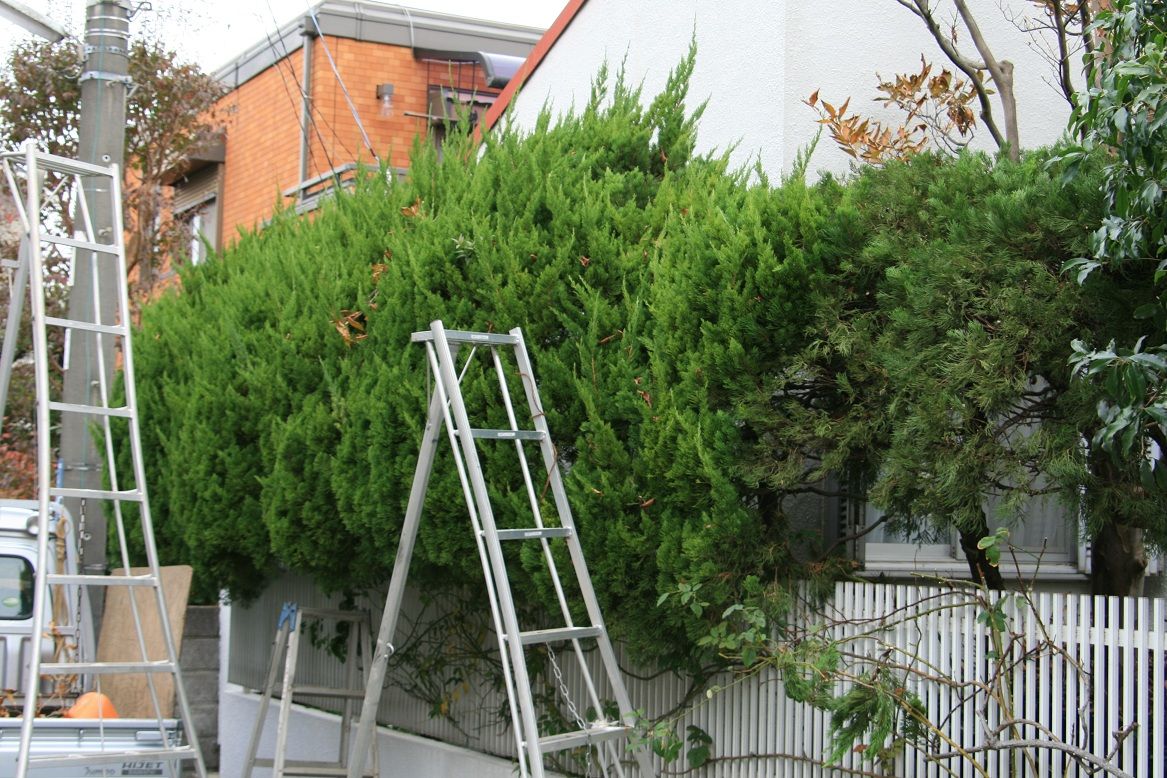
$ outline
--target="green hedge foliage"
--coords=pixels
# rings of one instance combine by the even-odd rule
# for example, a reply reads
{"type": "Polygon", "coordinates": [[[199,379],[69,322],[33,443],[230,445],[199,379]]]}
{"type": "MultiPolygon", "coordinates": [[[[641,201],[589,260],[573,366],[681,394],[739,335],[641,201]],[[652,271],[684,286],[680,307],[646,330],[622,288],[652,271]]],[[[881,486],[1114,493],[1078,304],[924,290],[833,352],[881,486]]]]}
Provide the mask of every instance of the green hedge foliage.
{"type": "MultiPolygon", "coordinates": [[[[1038,163],[999,168],[976,156],[949,165],[932,158],[863,173],[850,183],[788,181],[773,187],[762,177],[729,170],[724,156],[694,154],[697,111],[685,109],[693,52],[646,108],[638,90],[602,72],[584,109],[553,122],[545,113],[531,133],[495,129],[481,145],[453,130],[441,153],[419,141],[405,182],[371,172],[307,219],[285,212],[214,260],[183,273],[183,289],[145,308],[135,347],[152,501],[166,555],[194,563],[202,592],[251,597],[281,568],[306,572],[331,592],[384,586],[391,572],[428,403],[425,353],[409,336],[439,318],[450,328],[504,331],[520,325],[530,350],[584,550],[610,627],[642,659],[690,669],[703,659],[695,644],[726,604],[754,595],[766,584],[806,572],[795,561],[789,495],[812,484],[789,476],[790,451],[819,449],[843,463],[893,437],[881,424],[886,402],[877,396],[849,417],[839,398],[885,385],[888,367],[865,359],[849,371],[845,332],[823,331],[838,307],[895,304],[896,313],[863,320],[863,327],[884,327],[905,360],[949,360],[912,332],[912,322],[930,320],[905,265],[915,263],[949,287],[944,319],[927,324],[938,335],[959,330],[960,295],[980,289],[981,279],[960,274],[988,272],[1011,316],[1026,317],[1027,302],[1067,292],[1055,269],[1077,248],[1094,199],[1062,198],[1049,214],[1041,210],[1050,177],[1038,163]],[[804,377],[824,368],[813,357],[826,352],[841,378],[821,383],[822,395],[791,422],[775,382],[801,364],[804,377]],[[701,584],[699,609],[670,596],[681,583],[701,584]],[[835,422],[856,420],[840,441],[835,422]]],[[[427,590],[477,591],[482,575],[453,461],[444,442],[440,445],[410,579],[427,590]]],[[[537,549],[514,550],[516,600],[534,617],[554,602],[537,549]]],[[[515,456],[509,446],[483,451],[496,514],[525,513],[525,494],[512,490],[515,456]]],[[[1054,350],[1061,331],[1010,325],[1009,338],[1054,350]]],[[[967,327],[960,337],[991,356],[1014,346],[967,327]]],[[[480,405],[497,386],[467,382],[468,403],[480,405]]],[[[1071,322],[1079,292],[1053,311],[1071,322]]]]}
{"type": "MultiPolygon", "coordinates": [[[[585,109],[554,124],[545,115],[531,134],[496,130],[479,149],[456,132],[439,155],[427,142],[415,146],[408,181],[392,183],[373,173],[308,219],[280,213],[258,234],[243,235],[226,255],[183,274],[183,290],[146,308],[135,349],[154,508],[168,552],[194,563],[204,591],[226,586],[237,597],[253,596],[280,567],[309,572],[329,591],[383,586],[390,574],[427,408],[427,367],[422,346],[410,344],[410,334],[441,318],[449,328],[481,330],[522,327],[564,466],[575,518],[609,624],[645,658],[684,661],[702,628],[686,609],[655,611],[656,597],[680,580],[717,579],[720,599],[730,599],[756,565],[759,549],[781,541],[778,519],[760,523],[735,466],[747,444],[733,409],[734,393],[789,348],[805,326],[818,263],[813,250],[823,197],[799,184],[777,190],[727,170],[725,158],[693,154],[696,112],[684,107],[691,55],[656,99],[643,108],[638,90],[602,74],[585,109]],[[355,322],[347,342],[337,327],[346,317],[355,322]]],[[[478,586],[482,575],[453,461],[442,442],[410,577],[424,587],[478,586]]],[[[525,552],[518,561],[534,575],[515,577],[519,603],[554,603],[538,556],[525,552]]],[[[504,472],[515,455],[507,448],[482,453],[487,473],[504,472]]],[[[520,510],[526,497],[499,488],[494,495],[496,513],[520,510]]],[[[482,402],[485,389],[468,383],[469,403],[482,402]]]]}

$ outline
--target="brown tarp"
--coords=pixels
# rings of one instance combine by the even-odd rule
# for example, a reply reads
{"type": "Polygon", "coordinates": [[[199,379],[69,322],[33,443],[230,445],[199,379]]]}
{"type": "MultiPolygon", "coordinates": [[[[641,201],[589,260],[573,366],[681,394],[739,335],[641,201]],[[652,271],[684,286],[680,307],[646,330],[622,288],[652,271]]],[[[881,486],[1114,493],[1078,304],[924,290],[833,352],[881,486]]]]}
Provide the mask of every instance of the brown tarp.
{"type": "MultiPolygon", "coordinates": [[[[149,661],[167,659],[164,637],[152,587],[113,586],[108,588],[97,653],[97,662],[134,662],[143,659],[129,597],[133,593],[142,625],[142,632],[149,661]]],[[[99,690],[108,696],[122,718],[153,718],[156,714],[149,690],[146,674],[106,674],[99,679],[99,690]]],[[[186,611],[192,580],[192,568],[188,566],[161,567],[162,585],[176,650],[180,651],[186,611]]],[[[173,676],[167,673],[154,673],[153,677],[162,717],[173,717],[174,699],[173,676]]],[[[131,568],[131,575],[144,575],[150,571],[146,568],[131,568]]]]}

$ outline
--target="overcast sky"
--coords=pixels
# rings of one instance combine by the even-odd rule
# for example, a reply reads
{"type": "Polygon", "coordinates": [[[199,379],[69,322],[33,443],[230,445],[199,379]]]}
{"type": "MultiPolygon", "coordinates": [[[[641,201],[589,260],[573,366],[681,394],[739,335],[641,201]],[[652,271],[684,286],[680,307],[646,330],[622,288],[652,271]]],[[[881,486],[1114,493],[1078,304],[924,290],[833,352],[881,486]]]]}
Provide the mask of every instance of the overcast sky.
{"type": "MultiPolygon", "coordinates": [[[[151,0],[152,9],[139,11],[134,20],[134,32],[139,35],[145,28],[156,33],[183,57],[198,63],[208,72],[227,62],[285,22],[303,13],[311,4],[306,0],[202,0],[198,3],[179,0],[151,0]]],[[[413,0],[402,4],[407,7],[542,28],[548,28],[567,0],[413,0]]],[[[83,30],[86,0],[21,0],[23,4],[51,18],[79,35],[83,30]]],[[[0,20],[0,49],[5,57],[15,43],[32,36],[0,20]]]]}

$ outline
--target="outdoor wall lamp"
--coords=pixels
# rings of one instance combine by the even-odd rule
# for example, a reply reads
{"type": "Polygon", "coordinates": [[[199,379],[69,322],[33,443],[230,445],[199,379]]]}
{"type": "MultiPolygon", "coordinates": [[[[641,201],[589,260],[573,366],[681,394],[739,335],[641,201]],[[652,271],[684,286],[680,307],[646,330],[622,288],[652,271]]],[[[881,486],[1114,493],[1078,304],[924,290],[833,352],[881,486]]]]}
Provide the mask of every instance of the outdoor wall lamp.
{"type": "Polygon", "coordinates": [[[380,105],[379,112],[382,117],[389,117],[392,113],[392,99],[394,92],[394,85],[391,83],[383,83],[376,86],[376,95],[380,105]]]}

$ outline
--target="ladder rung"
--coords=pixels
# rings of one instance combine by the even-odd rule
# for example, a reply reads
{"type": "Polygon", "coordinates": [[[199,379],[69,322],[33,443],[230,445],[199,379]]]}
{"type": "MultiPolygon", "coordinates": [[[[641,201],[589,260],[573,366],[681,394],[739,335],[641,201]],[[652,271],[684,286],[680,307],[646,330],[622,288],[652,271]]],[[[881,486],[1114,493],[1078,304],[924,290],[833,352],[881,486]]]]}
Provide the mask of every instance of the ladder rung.
{"type": "Polygon", "coordinates": [[[526,645],[550,643],[571,640],[599,637],[603,632],[602,628],[595,626],[588,627],[560,628],[553,629],[519,632],[520,644],[526,645]]]}
{"type": "Polygon", "coordinates": [[[283,774],[288,775],[313,776],[347,776],[348,768],[333,764],[305,762],[285,762],[283,774]]]}
{"type": "Polygon", "coordinates": [[[149,750],[113,751],[88,753],[84,754],[29,756],[29,766],[64,766],[110,764],[129,761],[157,762],[196,758],[196,752],[192,747],[183,746],[175,748],[149,750]]]}
{"type": "Polygon", "coordinates": [[[0,259],[0,267],[17,270],[20,266],[19,260],[5,259],[0,259]]]}
{"type": "Polygon", "coordinates": [[[101,253],[115,255],[119,253],[117,246],[110,244],[104,244],[57,235],[45,235],[41,234],[41,240],[45,242],[101,253]]]}
{"type": "Polygon", "coordinates": [[[561,527],[551,527],[547,528],[509,529],[497,530],[496,534],[499,540],[520,540],[569,537],[573,534],[570,529],[561,527]]]}
{"type": "MultiPolygon", "coordinates": [[[[348,772],[348,767],[342,767],[335,763],[285,760],[283,775],[318,776],[346,776],[348,772]]],[[[253,761],[253,766],[259,768],[274,768],[274,759],[268,758],[258,758],[253,761]]],[[[361,774],[368,777],[375,774],[367,769],[361,774]]]]}
{"type": "MultiPolygon", "coordinates": [[[[447,342],[456,343],[465,343],[495,345],[517,345],[519,341],[518,337],[509,334],[476,332],[453,330],[446,330],[445,334],[447,342]]],[[[427,342],[433,340],[433,332],[428,330],[413,333],[411,337],[412,342],[427,342]]]]}
{"type": "Polygon", "coordinates": [[[519,440],[542,441],[546,436],[543,432],[535,430],[484,429],[471,429],[472,438],[481,439],[514,440],[519,440]]]}
{"type": "Polygon", "coordinates": [[[49,675],[67,675],[91,673],[96,674],[134,674],[157,673],[175,673],[175,663],[165,660],[160,661],[118,662],[88,662],[46,663],[41,665],[40,669],[42,674],[49,675]]]}
{"type": "MultiPolygon", "coordinates": [[[[39,169],[45,169],[60,173],[87,175],[97,175],[112,178],[112,172],[110,168],[57,155],[41,152],[36,152],[36,164],[39,169]]],[[[22,165],[27,159],[26,152],[18,150],[2,154],[2,157],[6,160],[22,165]]]]}
{"type": "Polygon", "coordinates": [[[121,501],[130,501],[141,502],[144,498],[139,490],[116,491],[76,488],[50,487],[50,496],[59,497],[85,499],[95,499],[121,501]]]}
{"type": "Polygon", "coordinates": [[[50,410],[63,412],[123,418],[129,418],[133,415],[128,407],[107,407],[50,401],[49,406],[50,410]]]}
{"type": "Polygon", "coordinates": [[[127,333],[126,327],[119,325],[105,325],[82,321],[53,317],[45,317],[44,321],[46,325],[78,330],[107,334],[124,337],[127,333]]]}
{"type": "Polygon", "coordinates": [[[50,574],[45,577],[50,585],[64,584],[104,586],[150,586],[155,585],[157,580],[154,576],[149,574],[136,576],[100,575],[78,575],[50,574]]]}
{"type": "Polygon", "coordinates": [[[327,609],[304,607],[306,608],[296,608],[302,618],[313,619],[331,619],[340,621],[359,622],[364,621],[365,614],[358,612],[333,609],[327,609]]]}
{"type": "Polygon", "coordinates": [[[539,739],[539,746],[542,753],[548,753],[577,747],[623,737],[632,729],[628,726],[618,725],[605,725],[543,737],[539,739]]]}
{"type": "Polygon", "coordinates": [[[344,689],[332,687],[297,685],[293,685],[292,692],[294,696],[320,696],[335,697],[357,699],[363,699],[365,695],[365,689],[344,689]]]}

